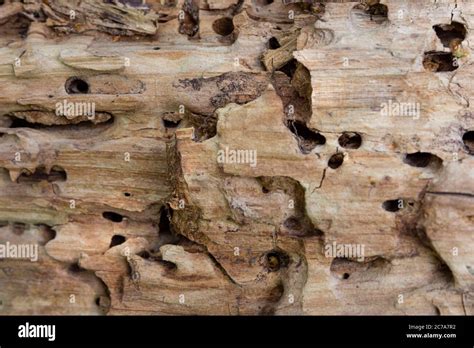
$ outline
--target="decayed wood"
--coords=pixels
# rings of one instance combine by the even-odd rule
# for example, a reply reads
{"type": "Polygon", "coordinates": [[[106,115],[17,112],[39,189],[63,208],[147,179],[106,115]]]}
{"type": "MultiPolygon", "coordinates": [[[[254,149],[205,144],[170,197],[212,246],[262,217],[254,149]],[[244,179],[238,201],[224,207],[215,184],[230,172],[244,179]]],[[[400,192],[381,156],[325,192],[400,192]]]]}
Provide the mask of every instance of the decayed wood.
{"type": "Polygon", "coordinates": [[[223,314],[227,315],[340,314],[474,314],[473,140],[474,121],[471,103],[473,92],[472,33],[474,7],[471,1],[265,1],[163,1],[144,4],[134,1],[6,1],[0,8],[0,245],[37,245],[38,261],[10,257],[0,259],[0,314],[223,314]],[[361,255],[329,253],[338,245],[355,246],[361,255]],[[412,113],[403,114],[403,103],[413,104],[412,113]],[[93,115],[82,112],[93,104],[93,115]],[[240,149],[242,158],[232,157],[240,149]]]}

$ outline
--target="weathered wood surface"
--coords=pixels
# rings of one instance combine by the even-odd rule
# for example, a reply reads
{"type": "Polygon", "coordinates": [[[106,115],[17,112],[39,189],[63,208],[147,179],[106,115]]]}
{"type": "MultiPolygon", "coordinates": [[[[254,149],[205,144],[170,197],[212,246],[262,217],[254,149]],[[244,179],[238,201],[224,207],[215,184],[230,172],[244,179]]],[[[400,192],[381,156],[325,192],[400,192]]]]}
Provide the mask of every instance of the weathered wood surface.
{"type": "Polygon", "coordinates": [[[474,23],[473,1],[392,0],[299,2],[187,0],[174,2],[106,1],[14,1],[4,0],[0,6],[0,245],[38,245],[38,261],[0,258],[0,314],[228,314],[474,314],[474,158],[472,27],[474,23]],[[58,104],[94,105],[95,114],[58,115],[58,104]],[[328,245],[352,245],[363,255],[327,255],[328,245]],[[247,150],[246,163],[235,163],[221,154],[234,150],[247,150]]]}

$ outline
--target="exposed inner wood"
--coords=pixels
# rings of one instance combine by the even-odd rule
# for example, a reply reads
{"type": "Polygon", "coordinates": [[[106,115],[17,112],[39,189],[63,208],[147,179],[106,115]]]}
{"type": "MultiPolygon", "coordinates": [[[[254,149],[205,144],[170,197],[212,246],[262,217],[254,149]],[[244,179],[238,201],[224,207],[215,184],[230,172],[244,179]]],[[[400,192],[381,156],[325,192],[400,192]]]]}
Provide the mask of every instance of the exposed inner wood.
{"type": "Polygon", "coordinates": [[[165,0],[159,1],[97,0],[3,0],[0,6],[0,314],[156,314],[177,315],[200,314],[247,315],[423,314],[474,315],[474,119],[472,107],[474,68],[472,53],[474,2],[469,0],[293,1],[233,0],[165,0]],[[21,248],[37,251],[36,258],[12,254],[21,248]]]}

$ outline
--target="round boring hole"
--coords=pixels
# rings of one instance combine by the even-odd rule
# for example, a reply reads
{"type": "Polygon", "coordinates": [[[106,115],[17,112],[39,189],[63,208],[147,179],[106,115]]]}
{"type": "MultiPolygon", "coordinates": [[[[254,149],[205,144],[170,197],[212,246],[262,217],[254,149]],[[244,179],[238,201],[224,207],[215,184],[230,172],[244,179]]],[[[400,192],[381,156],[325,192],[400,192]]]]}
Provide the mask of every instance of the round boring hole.
{"type": "Polygon", "coordinates": [[[442,24],[434,25],[433,28],[444,47],[452,47],[457,44],[463,41],[466,37],[467,33],[467,29],[463,24],[458,22],[453,21],[449,24],[442,24]]]}
{"type": "Polygon", "coordinates": [[[227,36],[231,34],[234,30],[234,26],[232,18],[227,17],[223,17],[214,21],[212,25],[214,32],[222,36],[227,36]]]}
{"type": "Polygon", "coordinates": [[[341,166],[344,160],[344,154],[342,153],[337,153],[333,155],[332,155],[329,160],[328,162],[328,166],[333,169],[336,169],[341,166]]]}
{"type": "Polygon", "coordinates": [[[362,143],[362,138],[360,134],[353,132],[345,132],[339,137],[338,141],[339,145],[344,148],[351,149],[356,149],[360,147],[362,143]]]}
{"type": "Polygon", "coordinates": [[[118,223],[123,221],[123,216],[117,213],[113,212],[103,212],[102,217],[110,221],[118,223]]]}
{"type": "Polygon", "coordinates": [[[111,240],[109,247],[110,248],[117,246],[124,243],[126,240],[126,238],[124,236],[120,235],[114,235],[111,240]]]}
{"type": "Polygon", "coordinates": [[[449,72],[458,69],[459,65],[452,52],[436,51],[429,51],[424,53],[424,57],[422,63],[425,70],[433,72],[449,72]]]}
{"type": "Polygon", "coordinates": [[[271,49],[277,49],[281,47],[281,46],[278,41],[275,37],[271,37],[268,42],[268,48],[271,49]]]}
{"type": "Polygon", "coordinates": [[[289,256],[285,253],[278,250],[272,250],[265,255],[265,261],[264,261],[266,269],[271,272],[275,272],[279,270],[280,270],[281,267],[286,267],[289,263],[289,256]]]}
{"type": "Polygon", "coordinates": [[[427,152],[415,152],[417,153],[406,154],[404,159],[403,162],[409,165],[414,167],[418,167],[422,168],[430,166],[438,166],[442,164],[442,159],[437,156],[427,152]]]}
{"type": "Polygon", "coordinates": [[[404,206],[404,201],[401,199],[398,199],[394,200],[388,200],[384,202],[383,203],[382,205],[383,209],[389,212],[396,212],[403,208],[404,206]]]}
{"type": "Polygon", "coordinates": [[[342,278],[345,280],[349,279],[350,275],[349,273],[343,273],[342,278]]]}
{"type": "Polygon", "coordinates": [[[467,150],[470,154],[474,154],[474,131],[468,131],[462,136],[463,142],[467,150]]]}
{"type": "Polygon", "coordinates": [[[65,88],[67,93],[70,94],[85,94],[89,93],[89,84],[84,80],[80,78],[76,77],[71,77],[66,81],[65,88]]]}
{"type": "Polygon", "coordinates": [[[370,5],[366,10],[366,12],[370,17],[370,19],[377,22],[377,23],[381,23],[387,20],[388,16],[388,7],[384,4],[377,3],[377,4],[370,5]]]}
{"type": "Polygon", "coordinates": [[[278,271],[280,267],[280,261],[278,255],[275,253],[268,253],[266,257],[266,262],[267,268],[271,271],[278,271]]]}

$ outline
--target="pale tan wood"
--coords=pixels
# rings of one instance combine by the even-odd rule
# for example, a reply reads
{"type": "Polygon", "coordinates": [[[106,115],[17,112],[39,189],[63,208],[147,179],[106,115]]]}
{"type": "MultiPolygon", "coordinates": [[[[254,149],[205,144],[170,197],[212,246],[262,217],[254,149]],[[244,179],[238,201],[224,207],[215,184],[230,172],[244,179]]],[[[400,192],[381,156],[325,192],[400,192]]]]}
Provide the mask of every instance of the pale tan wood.
{"type": "Polygon", "coordinates": [[[143,7],[124,0],[109,4],[97,1],[34,1],[24,3],[7,1],[0,8],[0,243],[39,244],[39,261],[0,259],[0,314],[167,314],[279,315],[292,314],[438,314],[471,315],[474,311],[473,166],[472,133],[474,126],[471,101],[473,92],[472,33],[474,9],[472,1],[326,1],[316,4],[278,1],[154,1],[143,7]],[[381,108],[387,101],[419,103],[419,117],[383,116],[381,108]],[[364,246],[364,258],[327,256],[324,248],[333,243],[364,246]],[[58,104],[67,103],[94,103],[95,116],[79,115],[57,116],[58,104]],[[219,154],[228,150],[256,151],[256,163],[219,163],[219,154]],[[466,29],[465,38],[454,37],[446,46],[433,27],[451,28],[453,20],[466,29]],[[427,61],[425,52],[452,54],[459,66],[452,71],[436,72],[445,62],[427,61]],[[419,151],[432,154],[426,166],[414,166],[405,156],[419,151]],[[403,206],[383,209],[388,200],[403,206]],[[32,22],[24,33],[24,22],[32,22]]]}

